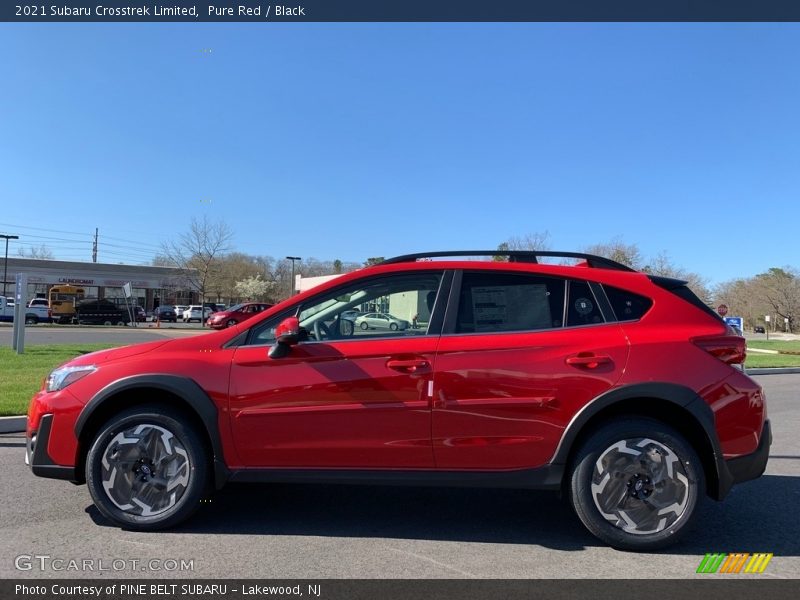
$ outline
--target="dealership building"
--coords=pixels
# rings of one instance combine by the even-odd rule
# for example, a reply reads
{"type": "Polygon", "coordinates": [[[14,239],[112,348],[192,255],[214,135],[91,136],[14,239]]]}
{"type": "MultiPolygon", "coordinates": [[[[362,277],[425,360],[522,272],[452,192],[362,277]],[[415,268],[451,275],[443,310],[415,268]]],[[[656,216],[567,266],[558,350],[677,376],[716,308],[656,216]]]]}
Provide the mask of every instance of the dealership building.
{"type": "MultiPolygon", "coordinates": [[[[28,283],[27,298],[46,297],[51,287],[59,285],[71,285],[84,288],[86,298],[104,298],[115,299],[124,297],[122,286],[131,283],[133,299],[142,307],[149,311],[155,306],[167,304],[192,304],[197,302],[197,293],[184,289],[182,273],[176,268],[118,264],[62,261],[18,258],[8,258],[3,270],[7,272],[5,287],[7,296],[13,296],[16,275],[22,273],[27,275],[28,283]]],[[[0,280],[4,273],[0,270],[0,280]]]]}

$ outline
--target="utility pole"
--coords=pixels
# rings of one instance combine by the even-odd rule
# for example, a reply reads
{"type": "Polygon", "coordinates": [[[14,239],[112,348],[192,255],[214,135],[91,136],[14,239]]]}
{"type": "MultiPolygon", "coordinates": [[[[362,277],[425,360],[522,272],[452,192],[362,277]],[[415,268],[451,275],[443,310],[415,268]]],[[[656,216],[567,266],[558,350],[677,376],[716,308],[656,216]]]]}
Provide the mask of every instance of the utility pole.
{"type": "Polygon", "coordinates": [[[94,239],[92,255],[92,262],[94,263],[98,262],[97,261],[98,239],[99,229],[100,228],[96,228],[94,239]]]}
{"type": "Polygon", "coordinates": [[[301,257],[287,256],[286,259],[291,260],[292,264],[291,279],[291,291],[290,295],[293,296],[295,293],[295,261],[299,261],[302,260],[301,257]]]}
{"type": "Polygon", "coordinates": [[[19,239],[19,236],[13,235],[0,234],[0,238],[5,238],[5,255],[4,264],[3,287],[3,297],[7,296],[6,295],[6,287],[7,271],[8,249],[9,239],[19,239]]]}

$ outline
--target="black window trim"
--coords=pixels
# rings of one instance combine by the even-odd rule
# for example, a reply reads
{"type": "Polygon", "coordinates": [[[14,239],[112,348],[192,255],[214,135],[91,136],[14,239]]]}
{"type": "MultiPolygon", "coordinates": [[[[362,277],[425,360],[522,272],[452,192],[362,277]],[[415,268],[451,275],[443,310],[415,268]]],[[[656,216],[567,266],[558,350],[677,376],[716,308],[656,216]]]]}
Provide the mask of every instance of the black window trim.
{"type": "Polygon", "coordinates": [[[456,329],[461,290],[463,283],[464,268],[454,272],[448,303],[442,330],[442,337],[487,335],[530,334],[595,327],[613,324],[618,321],[615,317],[601,284],[583,279],[534,272],[502,271],[483,269],[466,269],[470,273],[525,275],[554,279],[560,279],[565,282],[564,289],[561,326],[539,329],[527,329],[508,331],[478,332],[457,332],[456,329]],[[566,326],[568,312],[569,290],[571,281],[579,281],[587,283],[597,302],[604,321],[599,323],[566,326]]]}
{"type": "MultiPolygon", "coordinates": [[[[277,323],[290,316],[298,316],[304,307],[313,302],[323,301],[329,297],[335,297],[342,287],[347,287],[369,281],[376,281],[401,275],[408,275],[441,273],[441,279],[432,315],[426,332],[408,338],[418,338],[440,336],[442,332],[442,323],[444,319],[441,313],[444,309],[442,305],[442,299],[447,297],[449,293],[441,293],[452,286],[453,270],[425,270],[414,269],[407,271],[401,271],[383,274],[371,277],[367,277],[333,288],[322,294],[313,296],[302,302],[294,304],[274,317],[264,320],[248,329],[245,341],[239,346],[254,347],[268,347],[273,343],[261,343],[255,344],[251,342],[256,335],[256,331],[274,318],[280,317],[277,323]]],[[[354,337],[334,340],[309,340],[300,343],[306,344],[310,343],[351,342],[358,342],[389,339],[401,339],[396,334],[385,336],[371,336],[367,338],[362,337],[358,338],[354,337]]],[[[238,340],[241,336],[237,336],[234,340],[238,340]]],[[[230,347],[230,343],[225,347],[230,347]]]]}

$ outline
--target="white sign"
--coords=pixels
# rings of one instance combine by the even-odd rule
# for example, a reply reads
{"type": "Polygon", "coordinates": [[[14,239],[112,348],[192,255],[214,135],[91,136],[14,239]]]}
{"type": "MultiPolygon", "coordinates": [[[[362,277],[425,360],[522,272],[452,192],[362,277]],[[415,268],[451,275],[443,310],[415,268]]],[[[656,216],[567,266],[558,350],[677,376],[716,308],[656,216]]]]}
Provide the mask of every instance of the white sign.
{"type": "Polygon", "coordinates": [[[126,298],[131,298],[132,296],[132,287],[130,282],[127,282],[122,286],[124,294],[126,298]]]}
{"type": "Polygon", "coordinates": [[[765,322],[769,323],[770,321],[770,315],[766,315],[765,318],[765,322]]]}

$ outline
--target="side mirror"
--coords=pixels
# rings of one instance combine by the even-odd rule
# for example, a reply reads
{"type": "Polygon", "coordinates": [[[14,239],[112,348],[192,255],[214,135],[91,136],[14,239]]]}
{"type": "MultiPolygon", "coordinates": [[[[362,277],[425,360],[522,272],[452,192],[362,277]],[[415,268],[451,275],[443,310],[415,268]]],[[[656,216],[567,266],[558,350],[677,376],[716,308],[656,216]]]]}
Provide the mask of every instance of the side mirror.
{"type": "Polygon", "coordinates": [[[269,357],[275,359],[284,357],[289,354],[292,345],[296,345],[300,340],[301,329],[297,317],[292,316],[285,319],[276,327],[276,342],[270,349],[268,353],[269,357]]]}

